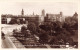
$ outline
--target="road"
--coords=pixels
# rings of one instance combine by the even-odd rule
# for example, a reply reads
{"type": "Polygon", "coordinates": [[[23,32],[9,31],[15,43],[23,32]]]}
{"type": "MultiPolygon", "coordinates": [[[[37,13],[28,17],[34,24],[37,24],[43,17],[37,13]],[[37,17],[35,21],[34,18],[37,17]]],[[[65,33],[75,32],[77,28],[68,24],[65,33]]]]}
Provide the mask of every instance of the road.
{"type": "Polygon", "coordinates": [[[2,41],[1,47],[4,48],[16,48],[12,43],[6,35],[4,40],[3,38],[2,41]]]}
{"type": "Polygon", "coordinates": [[[10,36],[8,35],[12,35],[11,31],[12,33],[13,29],[17,29],[15,28],[20,29],[22,25],[12,25],[2,24],[1,27],[3,27],[1,31],[3,31],[5,35],[5,39],[3,40],[2,38],[1,43],[2,41],[1,47],[4,48],[15,48],[10,41],[8,37],[10,36]]]}
{"type": "Polygon", "coordinates": [[[1,47],[4,48],[10,48],[8,46],[10,45],[7,45],[6,39],[4,40],[2,40],[2,44],[1,47]]]}

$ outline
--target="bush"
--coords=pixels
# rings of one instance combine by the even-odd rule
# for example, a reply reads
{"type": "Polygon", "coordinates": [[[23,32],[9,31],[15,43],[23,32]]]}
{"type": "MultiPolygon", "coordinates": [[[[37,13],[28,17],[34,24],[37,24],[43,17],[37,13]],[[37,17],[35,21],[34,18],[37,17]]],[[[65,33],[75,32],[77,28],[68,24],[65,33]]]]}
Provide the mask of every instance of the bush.
{"type": "Polygon", "coordinates": [[[17,19],[13,19],[15,18],[11,19],[12,20],[8,23],[11,24],[17,24],[17,19]]]}
{"type": "Polygon", "coordinates": [[[37,28],[35,24],[33,23],[29,23],[27,27],[28,31],[29,29],[32,34],[36,34],[36,28],[37,28]]]}

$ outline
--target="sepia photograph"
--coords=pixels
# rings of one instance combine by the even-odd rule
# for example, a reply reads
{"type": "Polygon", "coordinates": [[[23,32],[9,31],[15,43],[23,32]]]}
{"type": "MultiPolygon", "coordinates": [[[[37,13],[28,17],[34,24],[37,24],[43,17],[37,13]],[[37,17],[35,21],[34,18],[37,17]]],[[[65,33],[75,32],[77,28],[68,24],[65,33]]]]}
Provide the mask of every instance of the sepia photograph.
{"type": "Polygon", "coordinates": [[[27,48],[25,49],[30,48],[49,48],[56,49],[56,48],[60,49],[60,48],[64,49],[68,48],[72,49],[76,49],[80,48],[77,46],[79,45],[78,42],[78,3],[74,2],[35,2],[37,1],[31,2],[9,2],[5,1],[0,3],[2,5],[1,7],[2,9],[0,10],[1,12],[0,17],[1,15],[1,48],[27,48]]]}

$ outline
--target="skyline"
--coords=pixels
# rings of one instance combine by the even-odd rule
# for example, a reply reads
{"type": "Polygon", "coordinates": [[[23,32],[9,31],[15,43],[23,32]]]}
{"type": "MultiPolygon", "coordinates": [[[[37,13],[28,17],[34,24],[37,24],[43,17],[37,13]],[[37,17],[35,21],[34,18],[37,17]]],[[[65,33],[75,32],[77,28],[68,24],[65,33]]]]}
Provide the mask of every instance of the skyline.
{"type": "Polygon", "coordinates": [[[28,15],[26,14],[31,15],[32,15],[34,11],[35,16],[36,14],[41,15],[41,12],[44,8],[45,12],[45,13],[56,14],[60,14],[58,13],[63,12],[63,15],[67,15],[72,16],[76,11],[78,14],[78,4],[77,3],[67,2],[49,2],[51,3],[45,2],[11,2],[9,3],[5,2],[0,4],[3,6],[0,7],[1,11],[0,9],[2,15],[3,14],[8,14],[17,15],[21,15],[22,8],[24,11],[24,15],[28,15]],[[7,6],[7,7],[6,8],[6,6],[7,6]]]}

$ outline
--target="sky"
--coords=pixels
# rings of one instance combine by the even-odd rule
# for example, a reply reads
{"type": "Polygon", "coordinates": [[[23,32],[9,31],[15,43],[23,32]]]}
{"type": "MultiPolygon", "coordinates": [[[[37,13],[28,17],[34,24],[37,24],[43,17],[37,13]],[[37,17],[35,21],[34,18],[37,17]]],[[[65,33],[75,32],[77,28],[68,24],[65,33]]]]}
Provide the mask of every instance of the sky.
{"type": "Polygon", "coordinates": [[[72,16],[75,12],[78,12],[78,4],[77,3],[69,2],[2,2],[1,4],[0,2],[0,7],[1,5],[0,10],[1,14],[8,14],[17,15],[21,15],[21,10],[23,9],[24,11],[24,15],[29,15],[33,14],[34,11],[34,15],[35,14],[41,15],[41,12],[44,8],[45,12],[45,13],[58,14],[61,12],[63,12],[63,16],[64,15],[72,16]]]}

